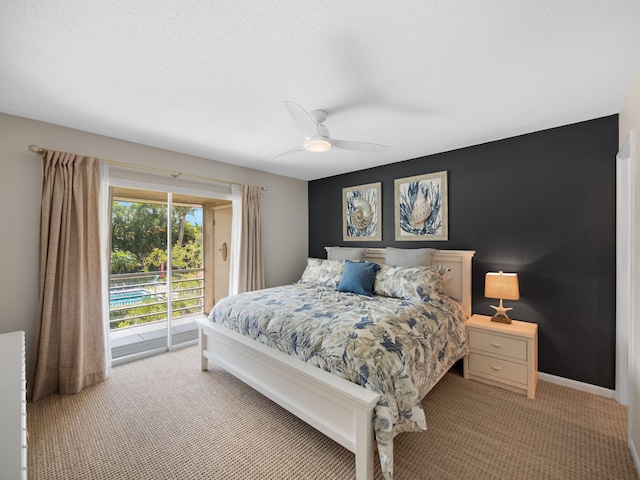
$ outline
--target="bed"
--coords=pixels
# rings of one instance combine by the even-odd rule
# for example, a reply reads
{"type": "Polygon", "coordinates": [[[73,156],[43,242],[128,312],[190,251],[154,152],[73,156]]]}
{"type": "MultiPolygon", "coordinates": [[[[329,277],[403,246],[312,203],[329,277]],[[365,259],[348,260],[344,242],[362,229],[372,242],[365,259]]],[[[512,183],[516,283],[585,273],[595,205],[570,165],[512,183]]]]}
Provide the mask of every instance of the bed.
{"type": "Polygon", "coordinates": [[[426,428],[421,400],[450,367],[467,353],[463,319],[469,316],[471,308],[471,261],[474,251],[437,251],[433,257],[433,266],[442,266],[428,271],[437,281],[440,275],[448,277],[441,294],[430,290],[419,294],[430,302],[394,298],[395,292],[384,294],[384,276],[402,269],[385,266],[385,249],[366,249],[366,260],[383,266],[375,276],[381,287],[374,297],[338,292],[331,282],[302,281],[310,270],[309,263],[301,281],[293,285],[243,294],[218,303],[209,317],[198,321],[202,370],[206,370],[211,360],[354,453],[357,480],[372,480],[376,444],[384,476],[389,479],[393,471],[393,436],[403,431],[418,431],[426,428]],[[395,360],[381,362],[374,352],[393,351],[395,360]],[[384,348],[361,349],[361,345],[369,345],[380,336],[384,348]],[[410,350],[417,352],[418,361],[404,351],[404,343],[411,344],[410,350]],[[423,313],[430,322],[414,321],[423,313]],[[446,331],[449,323],[457,325],[450,333],[446,331]],[[367,352],[360,357],[352,352],[367,352]],[[444,311],[451,311],[452,321],[444,311]],[[422,330],[435,332],[427,336],[422,330]],[[412,339],[400,341],[410,334],[412,339]]]}

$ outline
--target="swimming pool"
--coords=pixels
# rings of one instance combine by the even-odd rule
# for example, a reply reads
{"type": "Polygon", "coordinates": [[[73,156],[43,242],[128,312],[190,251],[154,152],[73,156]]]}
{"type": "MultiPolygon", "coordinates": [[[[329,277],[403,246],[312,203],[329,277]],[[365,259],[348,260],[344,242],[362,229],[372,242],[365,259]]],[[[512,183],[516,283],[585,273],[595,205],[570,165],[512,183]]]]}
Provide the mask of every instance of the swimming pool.
{"type": "Polygon", "coordinates": [[[149,298],[149,292],[143,289],[133,289],[129,290],[124,290],[112,292],[110,294],[110,307],[122,306],[127,305],[142,303],[145,299],[149,298]]]}

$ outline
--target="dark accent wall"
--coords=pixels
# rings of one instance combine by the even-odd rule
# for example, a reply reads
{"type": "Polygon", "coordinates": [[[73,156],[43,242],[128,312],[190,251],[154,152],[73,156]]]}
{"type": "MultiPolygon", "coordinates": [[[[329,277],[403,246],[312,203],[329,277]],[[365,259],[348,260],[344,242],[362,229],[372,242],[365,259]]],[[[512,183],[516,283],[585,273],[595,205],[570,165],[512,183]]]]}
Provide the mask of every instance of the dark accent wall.
{"type": "Polygon", "coordinates": [[[473,313],[491,314],[493,301],[483,297],[485,272],[501,270],[518,273],[521,297],[519,301],[505,301],[505,306],[513,307],[510,317],[539,324],[539,371],[611,389],[615,388],[615,160],[618,147],[618,115],[597,119],[462,149],[309,182],[309,257],[326,258],[325,246],[422,247],[476,250],[473,262],[473,313]],[[449,240],[440,242],[396,242],[394,232],[394,179],[444,170],[448,171],[449,240]],[[342,188],[382,181],[382,242],[342,242],[342,188]]]}

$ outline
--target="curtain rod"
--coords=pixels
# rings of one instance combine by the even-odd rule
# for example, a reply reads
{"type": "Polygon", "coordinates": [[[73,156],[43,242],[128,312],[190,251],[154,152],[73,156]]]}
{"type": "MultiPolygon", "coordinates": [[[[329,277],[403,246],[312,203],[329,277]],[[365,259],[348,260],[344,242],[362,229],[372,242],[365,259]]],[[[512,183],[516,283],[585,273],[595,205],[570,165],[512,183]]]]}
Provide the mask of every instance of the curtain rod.
{"type": "MultiPolygon", "coordinates": [[[[227,185],[240,184],[237,182],[232,182],[219,179],[192,174],[167,170],[122,162],[104,159],[99,159],[100,162],[104,162],[111,165],[134,169],[137,169],[170,175],[176,179],[180,177],[188,177],[215,183],[227,185]]],[[[35,145],[29,145],[28,149],[33,153],[41,155],[45,152],[45,149],[35,145]]],[[[267,187],[261,187],[261,191],[267,191],[267,187]]]]}

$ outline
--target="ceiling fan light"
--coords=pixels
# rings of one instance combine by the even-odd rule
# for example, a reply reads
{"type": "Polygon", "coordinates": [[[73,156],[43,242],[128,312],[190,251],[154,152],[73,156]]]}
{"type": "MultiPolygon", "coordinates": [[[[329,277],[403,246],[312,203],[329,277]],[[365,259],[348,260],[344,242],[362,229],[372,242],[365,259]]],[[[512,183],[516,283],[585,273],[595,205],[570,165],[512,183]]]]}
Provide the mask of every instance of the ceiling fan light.
{"type": "Polygon", "coordinates": [[[325,152],[331,149],[331,143],[323,139],[311,139],[305,143],[304,147],[306,151],[319,153],[320,152],[325,152]]]}

